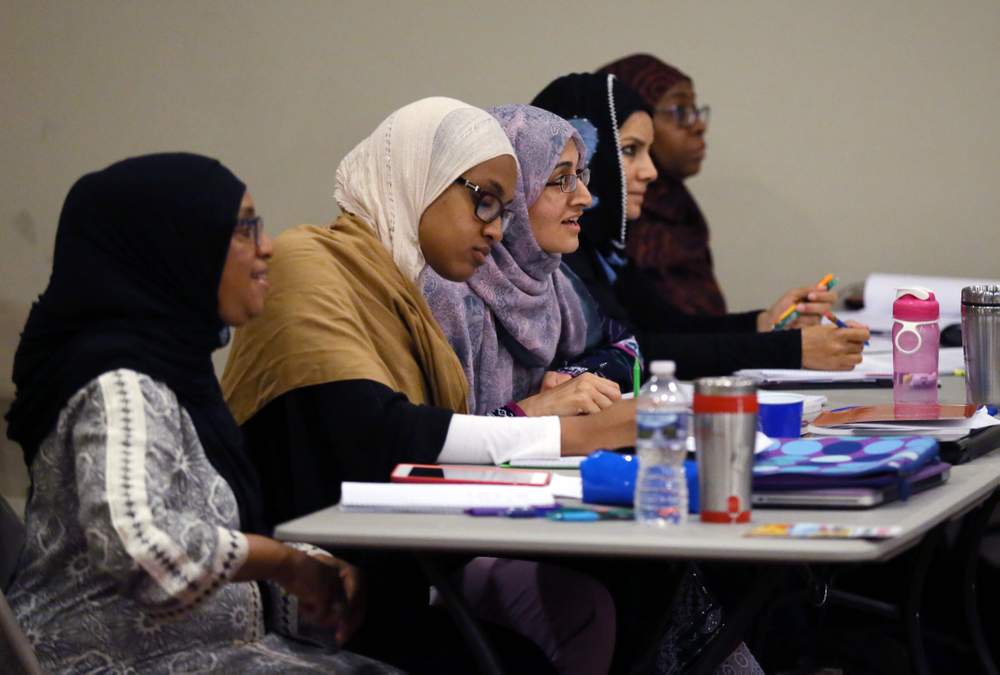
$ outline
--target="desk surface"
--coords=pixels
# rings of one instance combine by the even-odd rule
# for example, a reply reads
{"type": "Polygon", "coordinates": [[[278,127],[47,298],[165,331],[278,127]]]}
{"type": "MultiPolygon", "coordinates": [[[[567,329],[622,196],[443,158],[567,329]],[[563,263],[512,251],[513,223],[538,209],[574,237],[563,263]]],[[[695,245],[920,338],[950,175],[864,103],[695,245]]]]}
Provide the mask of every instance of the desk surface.
{"type": "MultiPolygon", "coordinates": [[[[861,511],[755,509],[751,525],[706,525],[695,520],[682,527],[660,529],[629,522],[567,523],[536,519],[475,518],[462,515],[349,513],[332,507],[278,526],[275,534],[279,539],[305,541],[327,546],[498,554],[619,556],[760,561],[860,562],[886,560],[918,542],[922,535],[940,523],[961,515],[984,500],[1000,483],[1000,451],[966,465],[953,467],[947,484],[914,496],[910,500],[861,511]],[[742,536],[752,525],[783,522],[827,522],[836,524],[877,526],[892,525],[902,527],[902,535],[883,541],[747,538],[742,536]]],[[[832,390],[825,392],[831,405],[887,402],[892,391],[884,390],[832,390]]],[[[964,382],[959,378],[944,378],[941,401],[964,401],[964,382]]]]}

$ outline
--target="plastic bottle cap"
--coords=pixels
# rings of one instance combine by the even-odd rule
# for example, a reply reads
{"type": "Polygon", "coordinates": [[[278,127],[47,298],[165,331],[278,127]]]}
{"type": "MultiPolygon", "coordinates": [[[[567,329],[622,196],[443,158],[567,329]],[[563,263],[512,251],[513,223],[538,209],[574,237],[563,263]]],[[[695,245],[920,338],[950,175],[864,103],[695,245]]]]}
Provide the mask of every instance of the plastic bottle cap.
{"type": "Polygon", "coordinates": [[[933,321],[938,319],[940,313],[939,304],[933,292],[923,287],[905,287],[897,289],[896,297],[892,312],[894,319],[909,321],[933,321]]]}
{"type": "Polygon", "coordinates": [[[652,375],[658,375],[671,376],[675,373],[676,367],[675,362],[671,360],[658,360],[652,362],[650,368],[652,375]]]}

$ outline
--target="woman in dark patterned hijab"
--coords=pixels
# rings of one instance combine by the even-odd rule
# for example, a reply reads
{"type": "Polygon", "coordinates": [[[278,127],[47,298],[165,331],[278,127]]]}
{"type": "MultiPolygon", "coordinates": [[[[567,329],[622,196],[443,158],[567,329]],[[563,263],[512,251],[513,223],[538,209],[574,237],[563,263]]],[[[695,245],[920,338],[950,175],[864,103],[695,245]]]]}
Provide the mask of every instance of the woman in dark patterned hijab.
{"type": "Polygon", "coordinates": [[[705,153],[705,137],[708,121],[709,106],[698,107],[692,79],[681,71],[650,55],[636,54],[614,61],[597,72],[614,74],[625,84],[637,92],[653,111],[655,137],[651,153],[658,169],[658,178],[650,184],[644,201],[640,220],[632,226],[628,243],[628,257],[640,268],[647,271],[655,280],[654,286],[665,302],[686,314],[721,315],[726,313],[725,300],[714,273],[708,225],[697,202],[683,182],[699,172],[705,153]]]}

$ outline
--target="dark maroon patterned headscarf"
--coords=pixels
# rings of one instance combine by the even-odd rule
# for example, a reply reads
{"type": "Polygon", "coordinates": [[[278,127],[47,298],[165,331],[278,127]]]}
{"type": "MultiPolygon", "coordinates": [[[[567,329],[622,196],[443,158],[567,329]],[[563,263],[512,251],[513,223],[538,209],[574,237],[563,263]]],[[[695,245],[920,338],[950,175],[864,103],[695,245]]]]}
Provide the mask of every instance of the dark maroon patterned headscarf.
{"type": "MultiPolygon", "coordinates": [[[[697,203],[682,181],[670,175],[657,163],[658,177],[647,189],[640,220],[630,228],[627,249],[628,256],[642,273],[649,276],[660,295],[661,300],[683,312],[696,315],[721,315],[726,313],[725,301],[714,273],[707,223],[697,203]]],[[[614,74],[626,85],[638,93],[650,108],[655,108],[665,92],[680,81],[694,82],[683,72],[648,54],[635,54],[613,62],[601,68],[598,72],[614,74]]]]}

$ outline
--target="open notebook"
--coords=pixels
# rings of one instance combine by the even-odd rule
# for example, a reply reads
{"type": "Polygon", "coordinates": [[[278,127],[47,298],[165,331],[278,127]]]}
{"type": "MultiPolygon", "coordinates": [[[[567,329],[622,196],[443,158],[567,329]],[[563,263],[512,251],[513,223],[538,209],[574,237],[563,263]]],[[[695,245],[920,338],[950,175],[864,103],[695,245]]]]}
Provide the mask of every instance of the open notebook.
{"type": "Polygon", "coordinates": [[[556,505],[552,490],[548,487],[505,486],[476,484],[415,484],[343,482],[340,508],[347,511],[383,512],[446,513],[461,513],[470,508],[525,508],[551,506],[556,505]]]}

